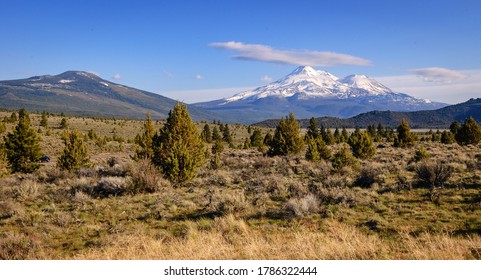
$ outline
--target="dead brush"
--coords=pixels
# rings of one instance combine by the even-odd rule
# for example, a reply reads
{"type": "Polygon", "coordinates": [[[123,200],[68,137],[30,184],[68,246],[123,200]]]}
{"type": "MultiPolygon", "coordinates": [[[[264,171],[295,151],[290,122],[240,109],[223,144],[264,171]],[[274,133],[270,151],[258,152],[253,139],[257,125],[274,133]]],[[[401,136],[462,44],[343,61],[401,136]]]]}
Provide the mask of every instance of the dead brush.
{"type": "Polygon", "coordinates": [[[299,198],[292,198],[284,205],[283,210],[290,215],[297,217],[301,217],[313,214],[319,213],[320,208],[318,198],[312,194],[307,194],[306,196],[299,198]]]}
{"type": "Polygon", "coordinates": [[[148,159],[144,159],[135,164],[132,164],[128,173],[132,175],[130,178],[127,185],[127,191],[132,194],[143,193],[152,193],[161,190],[162,188],[171,187],[171,183],[169,181],[162,177],[160,171],[155,167],[151,163],[148,159]]]}
{"type": "Polygon", "coordinates": [[[424,161],[415,166],[415,176],[418,181],[418,185],[433,189],[437,187],[443,187],[444,185],[451,176],[453,172],[453,167],[441,161],[431,162],[424,161]]]}

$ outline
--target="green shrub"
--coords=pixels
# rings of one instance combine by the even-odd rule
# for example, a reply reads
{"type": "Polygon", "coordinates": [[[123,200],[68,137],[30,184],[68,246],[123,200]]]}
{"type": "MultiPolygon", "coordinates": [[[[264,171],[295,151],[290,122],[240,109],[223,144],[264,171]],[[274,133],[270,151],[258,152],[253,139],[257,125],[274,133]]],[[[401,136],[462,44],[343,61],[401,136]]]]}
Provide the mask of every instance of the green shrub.
{"type": "Polygon", "coordinates": [[[339,172],[342,168],[347,167],[351,167],[354,169],[358,169],[360,164],[358,160],[353,156],[351,150],[345,145],[343,145],[339,151],[335,153],[332,159],[332,165],[334,170],[339,172]]]}
{"type": "Polygon", "coordinates": [[[269,146],[268,155],[272,156],[281,155],[285,155],[298,154],[303,148],[304,144],[302,139],[300,136],[300,126],[298,122],[297,122],[293,113],[290,113],[286,118],[282,118],[276,129],[275,133],[272,140],[270,141],[269,146]]]}
{"type": "Polygon", "coordinates": [[[18,124],[17,125],[12,133],[8,133],[6,137],[4,137],[5,147],[8,162],[12,172],[19,172],[30,173],[36,170],[41,166],[38,163],[42,153],[39,143],[40,139],[35,130],[30,126],[31,122],[28,114],[26,110],[22,109],[19,112],[18,124]]]}
{"type": "Polygon", "coordinates": [[[77,170],[84,167],[88,166],[90,161],[88,154],[88,150],[87,145],[83,142],[84,137],[80,132],[76,131],[72,131],[67,133],[66,137],[64,139],[64,144],[65,146],[63,152],[60,156],[58,160],[57,165],[60,169],[72,171],[73,170],[77,170]]]}
{"type": "Polygon", "coordinates": [[[309,137],[307,140],[307,148],[305,156],[307,160],[317,162],[321,160],[326,160],[331,158],[331,151],[324,142],[322,138],[322,137],[319,136],[316,138],[309,137]]]}
{"type": "Polygon", "coordinates": [[[461,145],[467,145],[471,144],[475,145],[479,143],[481,140],[481,128],[478,123],[473,119],[475,118],[470,117],[470,118],[466,120],[462,126],[460,127],[455,136],[457,142],[461,145]]]}
{"type": "Polygon", "coordinates": [[[451,131],[443,131],[441,135],[441,140],[440,138],[441,143],[446,144],[451,144],[455,142],[456,141],[455,136],[451,131]]]}
{"type": "Polygon", "coordinates": [[[138,160],[138,159],[149,158],[149,159],[153,157],[153,138],[155,134],[155,129],[152,121],[150,115],[148,111],[146,119],[143,126],[143,133],[135,136],[134,142],[140,147],[136,151],[134,158],[138,160]]]}
{"type": "Polygon", "coordinates": [[[376,151],[372,137],[370,136],[368,132],[364,131],[356,133],[353,133],[349,139],[348,143],[350,146],[355,157],[363,159],[367,159],[372,158],[375,154],[376,151]]]}
{"type": "Polygon", "coordinates": [[[154,138],[153,147],[154,150],[153,163],[157,166],[161,168],[165,177],[174,183],[183,183],[195,177],[198,169],[205,164],[205,153],[202,139],[201,139],[196,126],[192,121],[185,104],[176,103],[173,110],[169,112],[169,115],[165,124],[154,138]]]}
{"type": "Polygon", "coordinates": [[[426,159],[429,158],[429,154],[426,149],[425,150],[422,146],[420,149],[415,150],[415,154],[413,160],[416,162],[418,162],[426,159]]]}
{"type": "Polygon", "coordinates": [[[394,146],[397,147],[409,147],[413,145],[414,144],[411,136],[410,129],[408,122],[404,119],[402,119],[402,123],[398,126],[397,131],[397,136],[394,140],[394,146]]]}
{"type": "Polygon", "coordinates": [[[403,148],[408,147],[412,147],[416,138],[414,134],[410,132],[410,128],[408,122],[403,118],[400,125],[398,126],[397,131],[397,136],[394,140],[394,146],[403,148]]]}

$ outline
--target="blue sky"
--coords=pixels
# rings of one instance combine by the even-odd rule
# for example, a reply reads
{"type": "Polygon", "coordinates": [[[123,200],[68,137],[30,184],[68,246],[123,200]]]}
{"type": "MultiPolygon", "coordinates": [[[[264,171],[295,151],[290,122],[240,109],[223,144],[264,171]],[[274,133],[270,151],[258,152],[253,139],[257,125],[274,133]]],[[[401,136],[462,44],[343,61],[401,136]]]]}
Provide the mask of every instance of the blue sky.
{"type": "Polygon", "coordinates": [[[205,101],[229,96],[283,77],[300,64],[307,64],[342,77],[355,73],[371,76],[393,89],[419,97],[450,103],[462,102],[471,97],[481,97],[481,1],[407,1],[309,1],[305,0],[287,1],[212,1],[95,1],[91,0],[63,1],[40,1],[0,0],[0,80],[14,79],[46,74],[58,74],[68,70],[80,70],[93,72],[108,80],[157,93],[187,102],[205,101]]]}

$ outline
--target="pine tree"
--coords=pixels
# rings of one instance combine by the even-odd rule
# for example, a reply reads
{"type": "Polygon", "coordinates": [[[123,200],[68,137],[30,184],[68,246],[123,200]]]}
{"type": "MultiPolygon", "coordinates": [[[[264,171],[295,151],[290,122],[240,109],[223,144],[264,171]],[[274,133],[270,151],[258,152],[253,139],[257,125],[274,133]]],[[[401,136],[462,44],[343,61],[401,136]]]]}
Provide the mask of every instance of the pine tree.
{"type": "Polygon", "coordinates": [[[348,133],[346,128],[344,126],[341,132],[341,135],[340,142],[344,143],[348,141],[349,137],[349,133],[348,133]]]}
{"type": "Polygon", "coordinates": [[[273,138],[272,134],[269,132],[268,131],[264,138],[263,142],[265,146],[270,146],[273,138]]]}
{"type": "Polygon", "coordinates": [[[10,123],[14,123],[18,121],[17,114],[14,112],[12,112],[10,116],[9,121],[10,123]]]}
{"type": "Polygon", "coordinates": [[[212,133],[208,124],[205,124],[201,133],[201,138],[207,143],[211,143],[212,141],[212,133]]]}
{"type": "Polygon", "coordinates": [[[0,134],[4,134],[2,133],[6,132],[6,127],[5,123],[1,122],[3,123],[0,123],[0,134]]]}
{"type": "Polygon", "coordinates": [[[195,177],[198,169],[205,164],[205,152],[204,147],[196,126],[192,121],[185,104],[176,103],[173,110],[169,112],[167,120],[164,126],[154,138],[153,146],[154,150],[153,163],[162,169],[165,177],[174,183],[183,183],[195,177]]]}
{"type": "Polygon", "coordinates": [[[481,128],[479,124],[475,121],[473,117],[468,118],[459,129],[455,136],[456,140],[459,145],[471,145],[469,144],[477,145],[481,140],[481,128]]]}
{"type": "Polygon", "coordinates": [[[224,149],[224,145],[222,141],[219,139],[215,141],[211,149],[213,155],[222,153],[224,149]]]}
{"type": "Polygon", "coordinates": [[[298,122],[297,122],[293,113],[291,113],[285,118],[287,119],[282,118],[277,127],[273,138],[269,146],[268,154],[271,156],[281,155],[285,155],[298,154],[303,148],[304,144],[302,139],[300,135],[300,127],[298,122]]]}
{"type": "Polygon", "coordinates": [[[309,138],[318,139],[316,138],[320,136],[319,126],[318,128],[317,120],[313,117],[312,117],[309,122],[309,126],[308,126],[305,138],[306,140],[309,138]]]}
{"type": "Polygon", "coordinates": [[[461,126],[460,125],[458,121],[454,121],[450,126],[450,130],[452,134],[453,132],[453,135],[456,135],[458,132],[461,126]]]}
{"type": "Polygon", "coordinates": [[[331,152],[323,140],[322,137],[319,136],[316,138],[309,137],[307,141],[307,147],[305,156],[307,160],[317,162],[324,159],[325,160],[329,159],[331,156],[331,152]]]}
{"type": "Polygon", "coordinates": [[[367,131],[360,131],[353,133],[349,139],[348,143],[350,146],[355,157],[363,159],[368,159],[374,156],[375,152],[375,148],[372,137],[370,135],[367,131]]]}
{"type": "Polygon", "coordinates": [[[334,137],[335,143],[340,143],[341,141],[341,134],[338,128],[336,128],[333,135],[334,137]]]}
{"type": "Polygon", "coordinates": [[[155,128],[151,119],[150,112],[147,112],[146,120],[143,125],[143,132],[141,135],[139,134],[135,137],[134,142],[140,147],[136,150],[135,159],[153,158],[153,140],[155,133],[155,128]]]}
{"type": "Polygon", "coordinates": [[[46,112],[44,110],[41,115],[40,126],[45,127],[45,128],[48,127],[48,120],[46,112]]]}
{"type": "Polygon", "coordinates": [[[0,143],[0,178],[9,173],[8,167],[7,156],[4,143],[0,143]]]}
{"type": "Polygon", "coordinates": [[[218,140],[222,140],[222,138],[217,127],[218,126],[215,126],[212,131],[212,141],[215,142],[218,140]]]}
{"type": "Polygon", "coordinates": [[[64,144],[65,146],[63,152],[60,156],[58,160],[57,166],[61,169],[70,171],[75,170],[88,166],[89,162],[88,151],[87,145],[84,143],[84,136],[80,132],[73,130],[75,131],[68,132],[64,140],[64,144]]]}
{"type": "Polygon", "coordinates": [[[383,137],[385,137],[386,133],[385,129],[381,122],[379,122],[376,130],[377,130],[376,132],[378,136],[383,137]]]}
{"type": "Polygon", "coordinates": [[[351,150],[344,144],[339,151],[336,152],[332,158],[332,164],[333,168],[335,171],[339,171],[343,168],[349,166],[353,168],[354,169],[358,169],[360,165],[358,160],[353,156],[351,150]]]}
{"type": "Polygon", "coordinates": [[[456,140],[454,134],[450,131],[445,130],[445,131],[442,132],[441,137],[441,143],[446,144],[451,144],[455,142],[456,142],[456,140]]]}
{"type": "Polygon", "coordinates": [[[259,128],[255,128],[251,136],[250,137],[250,146],[253,147],[261,148],[264,146],[262,134],[261,130],[259,128]]]}
{"type": "Polygon", "coordinates": [[[414,145],[415,137],[410,131],[410,128],[408,122],[403,118],[400,125],[398,126],[397,131],[397,138],[394,139],[394,146],[403,148],[406,147],[411,147],[414,145]]]}
{"type": "Polygon", "coordinates": [[[8,134],[4,139],[6,152],[9,165],[12,172],[19,172],[30,173],[38,169],[40,165],[38,162],[42,154],[42,152],[39,143],[40,139],[34,129],[30,127],[31,122],[28,113],[22,108],[19,113],[18,123],[13,132],[8,134]]]}
{"type": "Polygon", "coordinates": [[[327,128],[325,134],[324,136],[323,134],[323,139],[327,145],[330,145],[335,144],[335,139],[333,134],[330,128],[327,128]]]}
{"type": "Polygon", "coordinates": [[[62,118],[60,123],[59,125],[61,129],[66,129],[68,128],[68,124],[66,118],[62,118]]]}
{"type": "Polygon", "coordinates": [[[222,132],[222,137],[223,141],[224,141],[231,146],[233,144],[233,140],[232,135],[229,128],[228,124],[225,124],[223,129],[222,132]]]}

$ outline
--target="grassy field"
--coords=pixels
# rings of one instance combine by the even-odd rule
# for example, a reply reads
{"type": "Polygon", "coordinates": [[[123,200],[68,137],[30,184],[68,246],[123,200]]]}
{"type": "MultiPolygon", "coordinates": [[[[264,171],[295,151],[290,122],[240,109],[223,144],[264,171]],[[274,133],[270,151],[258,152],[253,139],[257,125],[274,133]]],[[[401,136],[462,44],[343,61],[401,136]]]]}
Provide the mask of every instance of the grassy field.
{"type": "MultiPolygon", "coordinates": [[[[206,165],[193,181],[175,187],[147,162],[135,162],[131,158],[136,148],[131,139],[142,130],[142,122],[127,120],[107,120],[84,118],[67,118],[69,127],[87,134],[91,129],[98,137],[88,140],[92,166],[75,172],[60,171],[56,166],[56,160],[63,148],[59,125],[61,117],[49,116],[49,130],[39,126],[40,116],[31,114],[32,122],[42,137],[42,150],[53,159],[33,174],[11,174],[0,178],[0,259],[481,259],[481,146],[444,145],[438,142],[417,142],[415,147],[407,149],[394,148],[391,143],[379,143],[373,159],[361,161],[361,168],[346,167],[334,172],[329,161],[314,163],[306,161],[303,155],[288,157],[267,157],[255,149],[226,148],[221,155],[221,167],[215,170],[206,165]],[[453,174],[442,188],[431,189],[418,181],[415,170],[422,162],[415,162],[415,150],[425,149],[429,155],[428,162],[441,162],[453,168],[453,174]],[[155,192],[134,194],[132,188],[139,179],[154,182],[155,192]]],[[[230,125],[236,146],[241,146],[248,134],[245,126],[230,125]]],[[[329,147],[335,152],[342,146],[337,144],[329,147]]],[[[8,132],[15,124],[7,124],[8,132]]],[[[198,123],[199,131],[205,123],[198,123]]],[[[4,111],[0,117],[10,115],[4,111]]]]}

